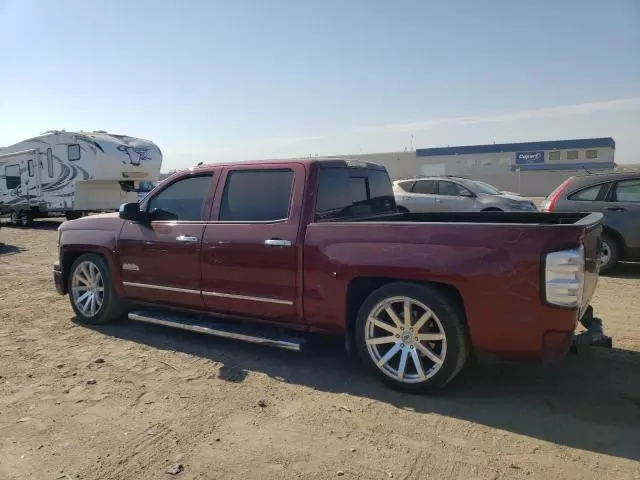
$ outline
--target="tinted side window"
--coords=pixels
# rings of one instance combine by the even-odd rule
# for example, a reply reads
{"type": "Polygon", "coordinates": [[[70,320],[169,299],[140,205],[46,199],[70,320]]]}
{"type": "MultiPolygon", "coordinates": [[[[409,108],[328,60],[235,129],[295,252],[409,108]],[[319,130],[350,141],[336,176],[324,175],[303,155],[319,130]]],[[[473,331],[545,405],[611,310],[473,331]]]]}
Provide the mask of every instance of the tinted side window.
{"type": "Polygon", "coordinates": [[[319,168],[318,188],[316,202],[316,220],[318,221],[394,212],[396,207],[389,176],[385,170],[339,167],[319,168]]]}
{"type": "Polygon", "coordinates": [[[274,221],[287,219],[289,215],[289,209],[294,175],[292,170],[239,170],[228,173],[219,216],[219,221],[274,221]]]}
{"type": "Polygon", "coordinates": [[[416,182],[413,189],[413,193],[426,194],[436,194],[436,180],[422,180],[416,182]]]}
{"type": "Polygon", "coordinates": [[[439,181],[439,188],[438,192],[440,195],[453,196],[459,196],[463,188],[457,184],[453,182],[445,181],[439,181]]]}
{"type": "Polygon", "coordinates": [[[573,194],[568,197],[570,200],[579,201],[594,201],[599,198],[600,193],[608,184],[598,185],[586,188],[573,194]]]}
{"type": "Polygon", "coordinates": [[[367,185],[367,177],[351,177],[350,180],[351,204],[356,204],[366,202],[368,198],[367,185]]]}
{"type": "Polygon", "coordinates": [[[199,221],[203,219],[203,205],[206,198],[209,193],[211,183],[212,175],[203,175],[201,176],[191,177],[180,180],[170,185],[150,200],[148,208],[149,213],[155,209],[161,209],[171,213],[177,216],[177,220],[184,221],[199,221]]]}
{"type": "Polygon", "coordinates": [[[5,173],[6,189],[14,189],[20,186],[21,180],[20,169],[18,165],[9,165],[5,167],[5,173]]]}
{"type": "Polygon", "coordinates": [[[640,203],[640,179],[633,180],[627,180],[618,182],[615,189],[615,197],[614,201],[623,202],[627,202],[640,203]]]}
{"type": "Polygon", "coordinates": [[[403,182],[400,182],[396,184],[403,190],[407,192],[411,192],[413,188],[413,187],[416,182],[412,181],[407,181],[403,182]]]}

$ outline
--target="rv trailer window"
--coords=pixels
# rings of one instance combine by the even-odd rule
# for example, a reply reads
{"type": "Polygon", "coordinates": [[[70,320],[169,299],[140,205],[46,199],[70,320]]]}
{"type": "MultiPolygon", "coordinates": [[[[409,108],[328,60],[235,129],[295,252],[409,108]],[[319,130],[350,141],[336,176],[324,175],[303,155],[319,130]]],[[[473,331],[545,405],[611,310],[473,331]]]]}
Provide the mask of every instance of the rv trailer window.
{"type": "Polygon", "coordinates": [[[33,177],[34,175],[34,168],[33,160],[29,159],[28,162],[28,173],[29,177],[33,177]]]}
{"type": "Polygon", "coordinates": [[[80,145],[78,144],[69,144],[68,147],[68,160],[71,161],[76,161],[80,160],[81,155],[80,150],[80,145]]]}
{"type": "Polygon", "coordinates": [[[5,174],[6,188],[11,190],[16,188],[20,186],[21,182],[20,168],[19,165],[9,165],[5,167],[5,174]]]}
{"type": "Polygon", "coordinates": [[[51,148],[47,148],[47,162],[49,178],[54,176],[54,174],[53,157],[51,148]]]}

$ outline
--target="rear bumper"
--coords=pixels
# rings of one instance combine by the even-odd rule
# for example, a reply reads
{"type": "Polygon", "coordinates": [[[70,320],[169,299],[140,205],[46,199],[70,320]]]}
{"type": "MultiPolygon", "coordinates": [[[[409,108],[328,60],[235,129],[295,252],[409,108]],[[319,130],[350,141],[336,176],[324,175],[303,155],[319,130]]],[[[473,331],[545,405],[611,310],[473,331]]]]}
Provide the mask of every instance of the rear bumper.
{"type": "MultiPolygon", "coordinates": [[[[602,327],[602,321],[593,317],[593,308],[589,306],[582,311],[563,309],[549,309],[549,317],[541,318],[537,316],[533,317],[527,329],[523,324],[518,328],[511,330],[509,335],[500,337],[500,341],[480,346],[474,342],[474,347],[479,354],[495,360],[503,360],[521,362],[557,362],[562,360],[572,348],[580,349],[593,346],[611,346],[611,339],[605,336],[602,327]],[[587,330],[576,334],[580,324],[587,330]]],[[[497,337],[494,331],[492,337],[497,337]]]]}
{"type": "Polygon", "coordinates": [[[67,294],[65,285],[63,279],[63,273],[62,268],[57,261],[53,266],[53,277],[54,283],[56,290],[61,296],[67,294]]]}

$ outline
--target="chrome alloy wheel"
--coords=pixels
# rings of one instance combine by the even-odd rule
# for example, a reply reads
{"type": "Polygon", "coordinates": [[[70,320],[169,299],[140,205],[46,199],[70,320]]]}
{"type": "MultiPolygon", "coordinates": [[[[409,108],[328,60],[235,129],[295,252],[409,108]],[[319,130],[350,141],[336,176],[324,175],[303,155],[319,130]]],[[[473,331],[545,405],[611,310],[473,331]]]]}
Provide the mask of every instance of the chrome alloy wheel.
{"type": "Polygon", "coordinates": [[[405,383],[421,383],[434,376],[442,367],[447,351],[447,338],[440,320],[426,305],[410,297],[399,296],[385,299],[373,308],[365,324],[365,337],[366,347],[372,360],[383,373],[395,380],[405,383]]]}
{"type": "Polygon", "coordinates": [[[80,312],[87,317],[92,317],[96,315],[102,307],[104,299],[104,282],[103,277],[98,267],[93,263],[89,261],[83,261],[78,265],[73,273],[72,280],[72,294],[74,303],[80,312]]]}

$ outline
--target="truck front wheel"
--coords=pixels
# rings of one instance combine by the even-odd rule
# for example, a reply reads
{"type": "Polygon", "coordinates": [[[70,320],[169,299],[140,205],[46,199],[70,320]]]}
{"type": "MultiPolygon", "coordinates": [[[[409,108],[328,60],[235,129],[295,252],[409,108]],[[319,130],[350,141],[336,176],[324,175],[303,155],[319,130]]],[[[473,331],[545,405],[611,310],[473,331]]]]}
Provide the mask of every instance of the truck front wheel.
{"type": "Polygon", "coordinates": [[[442,388],[456,376],[467,361],[470,347],[466,327],[460,310],[450,298],[433,287],[409,283],[392,283],[382,287],[370,294],[361,307],[356,324],[356,341],[361,358],[371,371],[386,384],[395,389],[410,392],[423,392],[442,388]]]}
{"type": "Polygon", "coordinates": [[[80,255],[72,265],[68,279],[68,289],[71,305],[78,319],[86,324],[103,324],[118,320],[124,313],[123,301],[118,296],[112,285],[107,264],[101,256],[91,253],[80,255]]]}

